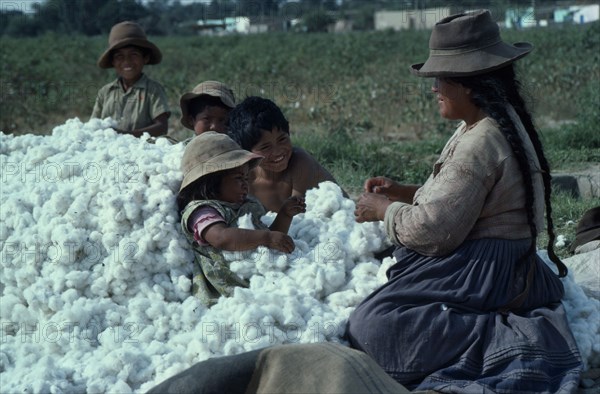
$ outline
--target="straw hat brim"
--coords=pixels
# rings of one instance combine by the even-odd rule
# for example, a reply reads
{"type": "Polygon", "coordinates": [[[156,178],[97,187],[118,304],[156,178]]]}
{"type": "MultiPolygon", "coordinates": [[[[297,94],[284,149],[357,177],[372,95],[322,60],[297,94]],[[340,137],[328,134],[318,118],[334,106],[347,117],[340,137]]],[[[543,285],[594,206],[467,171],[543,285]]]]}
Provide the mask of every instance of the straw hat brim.
{"type": "Polygon", "coordinates": [[[162,53],[156,45],[147,40],[139,38],[125,38],[120,40],[109,47],[100,57],[97,64],[101,68],[107,69],[113,67],[112,62],[112,57],[111,55],[112,51],[128,46],[135,46],[150,49],[150,57],[147,64],[157,64],[161,62],[162,58],[162,53]]]}
{"type": "Polygon", "coordinates": [[[425,63],[413,64],[410,68],[411,73],[420,77],[457,77],[477,75],[486,73],[503,67],[529,54],[533,48],[532,44],[525,42],[519,42],[511,45],[501,41],[491,46],[470,51],[454,50],[443,50],[433,51],[425,63]]]}
{"type": "Polygon", "coordinates": [[[182,113],[181,117],[180,122],[183,126],[191,130],[194,130],[194,126],[189,117],[189,112],[188,105],[189,101],[201,96],[205,95],[219,98],[224,105],[232,109],[235,107],[235,103],[226,95],[225,95],[218,89],[213,89],[209,88],[204,90],[200,93],[189,92],[182,95],[180,99],[180,106],[182,113]]]}
{"type": "Polygon", "coordinates": [[[263,156],[247,151],[240,149],[239,150],[229,151],[216,156],[205,162],[200,163],[193,167],[184,175],[180,190],[180,191],[193,182],[208,174],[231,169],[244,165],[248,162],[251,170],[258,165],[263,158],[263,156]]]}

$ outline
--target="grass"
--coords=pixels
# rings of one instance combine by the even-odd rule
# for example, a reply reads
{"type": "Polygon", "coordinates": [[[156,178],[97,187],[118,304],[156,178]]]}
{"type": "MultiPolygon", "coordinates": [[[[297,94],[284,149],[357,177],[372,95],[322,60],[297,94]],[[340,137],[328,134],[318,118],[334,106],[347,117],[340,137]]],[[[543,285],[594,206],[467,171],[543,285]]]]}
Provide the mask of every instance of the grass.
{"type": "MultiPolygon", "coordinates": [[[[398,33],[387,31],[343,34],[275,34],[219,37],[150,37],[163,51],[163,63],[146,69],[149,76],[162,83],[166,88],[172,112],[169,122],[170,133],[180,140],[190,135],[179,123],[178,97],[203,80],[220,80],[231,86],[239,100],[249,94],[272,98],[283,110],[291,125],[293,141],[313,154],[351,195],[359,195],[366,177],[382,175],[407,183],[424,183],[454,126],[440,118],[429,90],[430,80],[412,77],[408,70],[409,65],[427,59],[428,31],[409,31],[398,33]]],[[[552,171],[582,170],[600,161],[600,134],[596,131],[600,120],[600,22],[579,26],[566,26],[556,29],[530,29],[523,31],[502,31],[507,42],[528,41],[534,43],[535,50],[517,63],[552,171]]],[[[106,47],[106,37],[64,36],[49,34],[43,37],[15,39],[0,36],[0,130],[6,133],[20,134],[24,133],[47,134],[57,125],[72,117],[88,120],[98,88],[114,79],[113,70],[100,70],[95,62],[106,47]]],[[[599,199],[583,200],[555,192],[552,200],[556,232],[570,240],[574,238],[575,224],[585,210],[600,203],[599,199]]],[[[541,248],[547,240],[542,232],[539,242],[541,248]]]]}
{"type": "MultiPolygon", "coordinates": [[[[562,258],[566,258],[572,255],[568,250],[570,245],[574,240],[576,235],[577,222],[583,216],[584,212],[592,207],[600,206],[600,198],[594,198],[585,200],[578,198],[574,198],[571,194],[560,192],[554,192],[551,199],[551,203],[553,210],[552,216],[554,224],[554,231],[556,235],[562,235],[565,240],[563,246],[555,246],[555,251],[558,257],[562,258]]],[[[547,249],[548,239],[548,234],[544,231],[539,234],[537,245],[541,249],[547,249]]]]}

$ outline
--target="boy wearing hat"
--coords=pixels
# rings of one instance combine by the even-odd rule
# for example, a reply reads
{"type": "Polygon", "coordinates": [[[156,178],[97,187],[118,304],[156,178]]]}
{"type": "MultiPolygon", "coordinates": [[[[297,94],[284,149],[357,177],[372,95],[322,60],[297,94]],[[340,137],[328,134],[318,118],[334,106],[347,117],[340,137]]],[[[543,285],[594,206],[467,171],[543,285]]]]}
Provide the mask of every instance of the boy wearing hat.
{"type": "Polygon", "coordinates": [[[118,76],[116,80],[104,86],[99,90],[91,117],[96,118],[113,117],[118,123],[115,129],[118,133],[129,134],[139,137],[145,132],[153,136],[159,136],[167,133],[170,113],[167,96],[161,84],[149,78],[143,73],[143,69],[146,64],[159,64],[162,58],[161,52],[156,45],[146,39],[145,31],[136,23],[127,21],[116,24],[112,27],[109,37],[109,46],[98,60],[98,67],[106,69],[114,67],[118,76]]]}
{"type": "Polygon", "coordinates": [[[180,99],[180,106],[182,114],[180,121],[182,125],[188,129],[193,130],[196,135],[202,134],[207,131],[213,131],[221,133],[226,133],[227,121],[229,113],[235,106],[235,98],[232,90],[226,85],[217,81],[204,81],[196,86],[191,92],[187,92],[182,95],[180,99]]]}

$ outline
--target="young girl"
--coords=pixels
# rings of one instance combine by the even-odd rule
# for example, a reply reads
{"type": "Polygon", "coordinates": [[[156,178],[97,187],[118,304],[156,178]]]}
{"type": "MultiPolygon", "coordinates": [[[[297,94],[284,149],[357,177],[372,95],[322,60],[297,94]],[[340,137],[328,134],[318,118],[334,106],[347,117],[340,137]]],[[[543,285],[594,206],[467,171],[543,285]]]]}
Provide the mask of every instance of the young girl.
{"type": "Polygon", "coordinates": [[[306,210],[303,198],[290,197],[283,205],[269,229],[260,221],[260,217],[265,214],[265,208],[257,201],[248,197],[248,172],[257,165],[263,157],[242,149],[225,134],[209,131],[196,136],[186,147],[182,161],[182,171],[184,176],[177,200],[182,219],[182,229],[195,251],[195,261],[193,275],[193,293],[208,305],[213,304],[222,295],[227,296],[231,295],[235,286],[248,287],[248,283],[231,271],[221,251],[242,251],[255,249],[261,245],[287,253],[293,252],[295,246],[293,241],[287,234],[293,216],[306,210]],[[238,218],[250,213],[255,230],[237,228],[238,218]]]}

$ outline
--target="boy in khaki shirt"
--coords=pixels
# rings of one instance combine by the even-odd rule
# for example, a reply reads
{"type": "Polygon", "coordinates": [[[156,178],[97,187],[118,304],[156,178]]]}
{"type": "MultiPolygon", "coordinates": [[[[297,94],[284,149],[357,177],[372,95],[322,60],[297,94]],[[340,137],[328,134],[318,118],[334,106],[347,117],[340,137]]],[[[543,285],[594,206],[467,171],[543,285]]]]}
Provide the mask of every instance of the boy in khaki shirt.
{"type": "Polygon", "coordinates": [[[113,117],[118,123],[114,130],[122,134],[131,134],[139,138],[145,131],[154,137],[166,134],[168,129],[168,119],[170,115],[167,96],[162,85],[143,74],[143,67],[147,64],[159,64],[162,58],[162,54],[156,45],[148,41],[142,28],[134,22],[121,22],[112,27],[109,37],[109,47],[101,56],[98,61],[99,68],[114,68],[118,76],[116,80],[106,85],[99,90],[91,117],[96,118],[113,117]]]}

